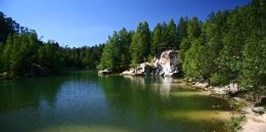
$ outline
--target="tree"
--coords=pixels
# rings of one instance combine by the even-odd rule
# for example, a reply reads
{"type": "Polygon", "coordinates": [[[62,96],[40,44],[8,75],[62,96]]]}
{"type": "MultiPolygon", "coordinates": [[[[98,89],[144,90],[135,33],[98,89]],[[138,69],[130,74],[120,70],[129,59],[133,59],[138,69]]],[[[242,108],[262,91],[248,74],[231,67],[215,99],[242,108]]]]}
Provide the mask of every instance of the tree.
{"type": "Polygon", "coordinates": [[[115,64],[114,65],[113,52],[113,45],[109,42],[107,42],[103,50],[103,51],[100,64],[98,67],[100,69],[104,69],[108,68],[113,69],[115,64]]]}
{"type": "Polygon", "coordinates": [[[154,56],[158,57],[162,50],[163,49],[159,46],[162,45],[163,41],[162,43],[162,27],[160,23],[156,25],[153,31],[152,41],[151,46],[151,55],[154,56]]]}
{"type": "Polygon", "coordinates": [[[258,94],[262,93],[260,92],[266,90],[266,81],[265,83],[266,75],[266,37],[265,37],[261,40],[260,38],[256,37],[252,37],[251,40],[250,38],[244,48],[244,59],[242,63],[241,73],[241,77],[240,81],[243,87],[249,88],[254,91],[258,94]]]}
{"type": "Polygon", "coordinates": [[[201,30],[202,22],[200,20],[199,21],[197,17],[193,17],[192,19],[188,21],[188,25],[187,30],[188,39],[192,39],[191,40],[195,38],[199,38],[202,32],[201,30]]]}
{"type": "Polygon", "coordinates": [[[5,71],[6,69],[9,73],[9,74],[11,77],[16,76],[24,76],[29,70],[31,66],[31,63],[34,59],[34,54],[36,53],[37,43],[37,35],[33,33],[29,34],[13,34],[12,36],[10,35],[7,40],[4,49],[3,56],[3,60],[5,63],[5,71]]]}
{"type": "Polygon", "coordinates": [[[133,33],[131,32],[129,32],[124,28],[118,32],[114,32],[114,34],[110,37],[105,46],[103,52],[101,62],[99,66],[100,69],[111,68],[109,69],[116,70],[122,70],[128,68],[130,63],[129,46],[130,48],[131,38],[133,33]]]}
{"type": "Polygon", "coordinates": [[[65,62],[64,58],[62,54],[62,50],[58,44],[57,42],[49,40],[48,42],[41,45],[37,52],[37,56],[38,60],[37,63],[41,65],[41,66],[49,69],[52,70],[53,73],[60,73],[64,68],[65,62]]]}
{"type": "Polygon", "coordinates": [[[193,17],[192,19],[188,21],[187,34],[187,38],[183,39],[180,45],[181,57],[182,61],[186,60],[185,59],[185,55],[186,51],[190,49],[191,45],[192,45],[191,42],[194,41],[194,40],[199,38],[202,32],[201,29],[201,24],[202,26],[201,22],[197,19],[199,18],[193,17]]]}
{"type": "Polygon", "coordinates": [[[234,82],[238,82],[240,69],[243,56],[242,54],[243,48],[245,44],[245,38],[247,38],[248,37],[245,30],[246,30],[246,23],[242,22],[246,20],[244,20],[245,13],[243,9],[242,8],[238,8],[233,12],[228,17],[226,24],[228,27],[228,31],[224,33],[222,40],[223,46],[223,47],[220,52],[219,58],[218,59],[220,67],[222,67],[228,72],[220,72],[223,76],[227,76],[229,80],[233,80],[234,82]]]}
{"type": "Polygon", "coordinates": [[[139,63],[148,60],[148,57],[150,53],[150,52],[151,34],[149,28],[149,26],[147,22],[143,22],[145,23],[139,23],[139,24],[137,28],[136,32],[133,36],[132,38],[132,42],[130,48],[131,57],[132,59],[131,64],[134,66],[139,63]]]}
{"type": "Polygon", "coordinates": [[[186,18],[181,17],[179,20],[177,27],[177,43],[176,48],[179,49],[180,47],[181,42],[187,37],[187,33],[188,19],[186,18]]]}
{"type": "Polygon", "coordinates": [[[168,49],[175,49],[177,45],[177,28],[175,23],[173,19],[171,19],[167,26],[167,30],[166,28],[167,32],[166,39],[166,44],[168,49]]]}
{"type": "Polygon", "coordinates": [[[226,74],[223,74],[228,72],[228,70],[221,66],[221,65],[218,60],[219,60],[220,55],[220,51],[221,51],[223,47],[223,43],[222,38],[223,40],[223,35],[227,30],[226,26],[227,28],[226,21],[228,16],[228,12],[227,11],[223,12],[219,11],[217,13],[213,13],[209,16],[207,20],[203,25],[203,31],[202,29],[204,40],[205,38],[205,45],[207,46],[206,53],[207,53],[211,54],[205,58],[213,61],[209,61],[208,66],[210,81],[211,84],[214,85],[221,85],[228,84],[230,80],[226,78],[228,78],[226,74]]]}
{"type": "Polygon", "coordinates": [[[186,75],[190,77],[206,80],[208,80],[213,70],[213,66],[209,64],[213,61],[209,58],[212,57],[214,53],[210,50],[208,50],[208,46],[204,45],[204,40],[201,38],[197,38],[199,39],[195,39],[192,43],[192,47],[185,53],[185,58],[186,58],[183,65],[183,70],[184,70],[186,75]]]}

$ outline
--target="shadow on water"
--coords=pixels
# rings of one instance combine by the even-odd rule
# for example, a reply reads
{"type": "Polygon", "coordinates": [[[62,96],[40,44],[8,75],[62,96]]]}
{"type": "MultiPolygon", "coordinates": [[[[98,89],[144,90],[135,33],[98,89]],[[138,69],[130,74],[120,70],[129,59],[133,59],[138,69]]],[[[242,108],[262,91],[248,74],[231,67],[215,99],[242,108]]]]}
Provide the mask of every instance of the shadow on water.
{"type": "Polygon", "coordinates": [[[74,72],[69,75],[32,79],[19,80],[0,82],[0,130],[3,131],[93,131],[224,131],[224,120],[219,118],[220,113],[226,113],[230,110],[226,101],[221,99],[207,96],[198,91],[186,88],[183,88],[171,85],[172,78],[144,77],[134,77],[108,76],[98,77],[96,72],[74,72]]]}

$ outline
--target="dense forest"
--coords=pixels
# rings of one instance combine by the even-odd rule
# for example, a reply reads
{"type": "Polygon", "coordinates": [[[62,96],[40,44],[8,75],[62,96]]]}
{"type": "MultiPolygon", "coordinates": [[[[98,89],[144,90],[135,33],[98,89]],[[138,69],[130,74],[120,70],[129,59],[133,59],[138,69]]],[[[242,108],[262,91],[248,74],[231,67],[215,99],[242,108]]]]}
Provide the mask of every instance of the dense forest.
{"type": "Polygon", "coordinates": [[[150,31],[148,22],[141,22],[135,31],[128,31],[124,28],[118,32],[116,31],[109,38],[104,48],[100,64],[98,68],[102,69],[109,68],[113,70],[126,69],[142,62],[151,60],[154,56],[158,56],[163,51],[169,49],[174,49],[180,54],[182,61],[182,69],[185,77],[208,81],[212,85],[223,85],[228,84],[233,81],[247,88],[256,88],[256,90],[265,89],[266,83],[266,9],[266,1],[262,0],[253,0],[248,5],[241,7],[237,7],[233,10],[221,11],[211,13],[206,20],[202,21],[196,17],[188,18],[181,17],[176,25],[173,19],[168,22],[158,23],[153,30],[150,31]]]}
{"type": "Polygon", "coordinates": [[[174,49],[180,54],[182,61],[182,69],[184,76],[207,81],[213,85],[222,85],[227,84],[233,81],[238,83],[245,87],[260,89],[265,89],[266,71],[266,3],[264,0],[253,0],[248,5],[230,10],[214,12],[210,14],[206,20],[202,21],[196,17],[189,18],[185,17],[181,17],[177,23],[173,19],[168,22],[158,23],[152,31],[149,27],[149,23],[145,21],[140,23],[135,31],[130,31],[124,28],[119,31],[115,31],[109,38],[106,43],[97,46],[76,48],[62,47],[54,41],[43,42],[37,35],[35,31],[21,26],[9,17],[7,17],[2,13],[0,13],[0,76],[14,77],[19,76],[38,76],[62,72],[64,70],[72,68],[97,68],[102,69],[109,68],[113,70],[122,70],[134,67],[141,62],[150,61],[153,57],[157,57],[163,51],[170,49],[174,49]]]}
{"type": "Polygon", "coordinates": [[[48,42],[43,42],[37,35],[36,31],[21,26],[17,23],[11,18],[6,16],[0,11],[0,77],[11,78],[17,77],[32,76],[41,76],[53,74],[57,74],[69,69],[78,68],[95,68],[99,63],[99,56],[101,56],[104,44],[102,44],[90,47],[71,48],[67,47],[61,47],[57,42],[49,40],[48,42]]]}

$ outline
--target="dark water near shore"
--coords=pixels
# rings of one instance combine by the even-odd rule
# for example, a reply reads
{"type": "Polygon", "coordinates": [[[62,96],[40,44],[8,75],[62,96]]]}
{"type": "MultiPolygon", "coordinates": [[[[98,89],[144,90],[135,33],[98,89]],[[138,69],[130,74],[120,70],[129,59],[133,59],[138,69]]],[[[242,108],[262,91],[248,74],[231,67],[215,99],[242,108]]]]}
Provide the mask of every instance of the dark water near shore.
{"type": "Polygon", "coordinates": [[[32,79],[5,81],[0,82],[0,131],[3,132],[29,132],[48,132],[69,131],[74,132],[85,131],[97,131],[101,132],[106,131],[127,131],[132,132],[149,131],[153,132],[190,131],[197,131],[201,132],[208,131],[226,131],[225,123],[229,117],[230,108],[227,101],[220,98],[210,97],[203,92],[195,90],[182,86],[172,85],[173,79],[169,78],[147,77],[132,77],[108,76],[98,77],[96,72],[76,72],[69,75],[32,79]]]}

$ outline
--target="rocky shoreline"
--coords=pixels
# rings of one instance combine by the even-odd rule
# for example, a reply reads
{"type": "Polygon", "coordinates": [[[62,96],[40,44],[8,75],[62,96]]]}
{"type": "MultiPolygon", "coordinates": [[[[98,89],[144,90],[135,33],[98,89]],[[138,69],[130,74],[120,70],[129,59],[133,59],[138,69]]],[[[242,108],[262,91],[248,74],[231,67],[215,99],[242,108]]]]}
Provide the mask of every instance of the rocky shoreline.
{"type": "MultiPolygon", "coordinates": [[[[260,106],[261,107],[256,106],[254,102],[249,101],[244,98],[240,97],[233,97],[229,99],[231,99],[233,104],[237,105],[238,109],[234,112],[232,114],[232,120],[233,118],[237,118],[239,119],[243,117],[244,118],[240,120],[240,124],[238,131],[245,132],[265,132],[266,130],[266,119],[265,108],[260,106]]],[[[237,84],[230,84],[226,86],[222,87],[213,87],[208,85],[208,83],[192,82],[188,82],[188,85],[190,85],[193,87],[201,89],[210,93],[210,96],[217,96],[221,97],[226,98],[230,97],[230,95],[239,91],[238,89],[239,89],[237,84]]]]}
{"type": "MultiPolygon", "coordinates": [[[[142,76],[148,75],[153,76],[162,76],[166,77],[179,75],[182,73],[180,72],[181,66],[181,60],[179,55],[176,51],[172,50],[169,50],[162,52],[159,58],[154,58],[149,62],[144,62],[136,65],[136,67],[132,67],[129,69],[124,71],[119,75],[123,75],[142,76]]],[[[112,74],[113,72],[112,70],[108,69],[103,69],[105,70],[101,70],[97,73],[100,75],[112,74]]]]}

